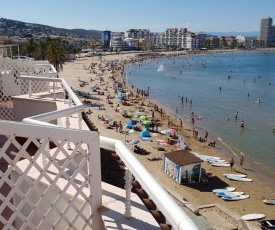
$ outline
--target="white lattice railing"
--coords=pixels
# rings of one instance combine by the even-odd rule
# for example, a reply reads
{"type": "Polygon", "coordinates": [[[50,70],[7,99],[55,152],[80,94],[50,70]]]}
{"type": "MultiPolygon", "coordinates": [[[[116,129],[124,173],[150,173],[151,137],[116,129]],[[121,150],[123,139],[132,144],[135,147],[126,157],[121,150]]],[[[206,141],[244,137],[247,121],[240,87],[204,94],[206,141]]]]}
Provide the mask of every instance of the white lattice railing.
{"type": "Polygon", "coordinates": [[[27,94],[31,86],[33,93],[43,92],[47,91],[49,87],[49,83],[40,81],[31,82],[21,79],[19,79],[19,75],[23,74],[27,75],[48,76],[56,77],[57,73],[55,69],[49,62],[45,61],[27,61],[13,60],[6,58],[0,58],[0,119],[5,120],[14,120],[14,117],[12,108],[13,106],[11,98],[12,96],[21,95],[27,94]]]}
{"type": "Polygon", "coordinates": [[[0,197],[0,222],[4,225],[3,229],[102,229],[98,220],[102,217],[98,214],[98,210],[101,206],[100,156],[99,149],[99,137],[98,133],[78,130],[70,130],[56,127],[38,126],[14,122],[0,121],[1,138],[2,148],[0,151],[1,162],[0,183],[1,192],[0,197]],[[67,150],[67,144],[69,141],[74,148],[71,150],[67,150]],[[4,218],[8,213],[12,213],[8,220],[4,218]]]}

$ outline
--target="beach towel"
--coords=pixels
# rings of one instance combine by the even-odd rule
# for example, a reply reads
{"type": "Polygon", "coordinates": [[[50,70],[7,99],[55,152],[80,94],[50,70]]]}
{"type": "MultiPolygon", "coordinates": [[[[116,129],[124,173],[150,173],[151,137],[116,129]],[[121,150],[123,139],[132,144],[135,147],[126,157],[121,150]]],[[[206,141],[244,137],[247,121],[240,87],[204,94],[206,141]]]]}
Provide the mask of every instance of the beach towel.
{"type": "Polygon", "coordinates": [[[140,138],[143,140],[141,141],[147,142],[151,142],[152,141],[151,138],[145,137],[140,138]]]}
{"type": "Polygon", "coordinates": [[[156,142],[163,143],[165,143],[165,140],[163,139],[159,139],[157,140],[156,141],[156,142]]]}
{"type": "Polygon", "coordinates": [[[150,135],[154,137],[158,136],[158,134],[156,133],[151,133],[150,135]]]}
{"type": "Polygon", "coordinates": [[[164,130],[160,132],[162,133],[160,134],[169,135],[170,135],[170,132],[166,130],[164,130]]]}
{"type": "Polygon", "coordinates": [[[132,140],[127,143],[128,144],[133,144],[131,145],[137,144],[141,141],[138,140],[132,140]]]}

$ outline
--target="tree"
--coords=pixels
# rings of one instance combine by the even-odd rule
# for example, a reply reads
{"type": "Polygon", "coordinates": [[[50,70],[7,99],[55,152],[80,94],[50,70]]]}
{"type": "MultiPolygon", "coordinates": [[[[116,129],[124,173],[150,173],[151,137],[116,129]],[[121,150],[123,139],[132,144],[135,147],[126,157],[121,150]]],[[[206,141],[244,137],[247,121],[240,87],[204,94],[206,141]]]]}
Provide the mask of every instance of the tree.
{"type": "Polygon", "coordinates": [[[35,59],[41,60],[45,60],[46,58],[47,52],[47,48],[48,44],[46,39],[41,39],[37,45],[37,47],[36,47],[34,55],[35,59]]]}
{"type": "Polygon", "coordinates": [[[49,62],[54,66],[58,73],[59,72],[63,70],[63,65],[67,59],[65,52],[65,50],[61,47],[60,43],[61,45],[60,39],[56,38],[58,39],[51,39],[47,48],[47,53],[46,57],[49,62]]]}
{"type": "Polygon", "coordinates": [[[37,46],[37,42],[32,38],[29,38],[24,45],[24,48],[23,49],[27,56],[33,57],[33,54],[37,46]]]}

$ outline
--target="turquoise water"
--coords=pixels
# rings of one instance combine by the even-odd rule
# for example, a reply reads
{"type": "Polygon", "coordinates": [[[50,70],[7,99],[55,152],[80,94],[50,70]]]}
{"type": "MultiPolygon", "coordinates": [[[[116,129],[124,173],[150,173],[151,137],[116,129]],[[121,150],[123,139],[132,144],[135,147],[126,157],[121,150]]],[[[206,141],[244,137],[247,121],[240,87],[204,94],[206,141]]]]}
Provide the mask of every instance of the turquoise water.
{"type": "Polygon", "coordinates": [[[244,154],[265,167],[273,171],[275,168],[275,132],[273,135],[273,127],[275,127],[275,53],[270,52],[266,53],[256,52],[245,52],[241,53],[226,53],[206,55],[197,55],[176,57],[147,61],[131,66],[126,69],[127,76],[127,83],[141,89],[147,90],[148,86],[150,89],[150,98],[156,100],[174,114],[178,109],[178,117],[182,118],[188,123],[190,123],[190,113],[193,111],[197,117],[201,116],[203,119],[195,122],[196,127],[200,133],[204,133],[207,129],[210,139],[224,142],[238,149],[244,154]],[[240,130],[240,123],[243,119],[245,126],[244,130],[240,130]],[[184,104],[180,103],[182,95],[184,97],[184,104]],[[238,112],[238,119],[235,121],[235,113],[238,112]],[[260,97],[260,103],[257,102],[260,97]],[[192,99],[192,105],[189,104],[192,99]],[[187,103],[185,100],[187,96],[187,103]]]}

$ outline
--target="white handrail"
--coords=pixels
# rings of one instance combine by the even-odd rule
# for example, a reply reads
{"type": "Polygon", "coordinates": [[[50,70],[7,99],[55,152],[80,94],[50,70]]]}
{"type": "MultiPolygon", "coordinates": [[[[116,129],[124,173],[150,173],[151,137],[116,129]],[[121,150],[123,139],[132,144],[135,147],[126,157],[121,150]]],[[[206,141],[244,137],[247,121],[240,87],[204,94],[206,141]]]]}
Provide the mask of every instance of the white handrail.
{"type": "MultiPolygon", "coordinates": [[[[115,139],[100,136],[100,147],[103,148],[114,151],[119,155],[126,166],[131,172],[142,186],[157,206],[167,219],[174,229],[179,230],[197,230],[198,228],[188,215],[181,209],[171,197],[160,185],[145,168],[135,157],[132,153],[123,142],[115,139]]],[[[75,94],[71,88],[64,79],[58,78],[33,77],[21,75],[19,78],[30,80],[61,82],[64,87],[67,91],[69,95],[73,100],[76,106],[57,111],[51,112],[30,117],[23,119],[23,122],[34,124],[47,125],[53,125],[45,122],[45,121],[49,121],[54,119],[81,111],[85,107],[75,94]]]]}
{"type": "Polygon", "coordinates": [[[183,230],[194,230],[198,229],[197,227],[188,215],[182,210],[165,190],[160,185],[145,168],[134,156],[123,142],[115,139],[100,136],[100,147],[110,150],[115,151],[119,156],[122,160],[127,168],[128,168],[145,190],[149,196],[154,202],[167,219],[170,224],[176,229],[183,230]]]}

